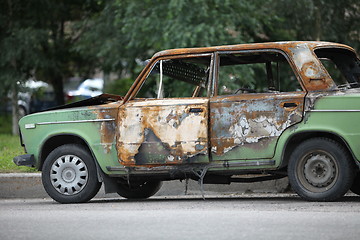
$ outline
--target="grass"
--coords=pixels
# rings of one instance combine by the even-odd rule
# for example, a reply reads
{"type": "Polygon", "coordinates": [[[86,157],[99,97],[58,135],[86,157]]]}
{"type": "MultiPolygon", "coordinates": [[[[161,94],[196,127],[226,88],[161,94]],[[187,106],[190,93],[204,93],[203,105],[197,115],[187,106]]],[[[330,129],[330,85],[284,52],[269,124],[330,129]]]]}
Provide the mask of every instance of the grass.
{"type": "Polygon", "coordinates": [[[0,173],[19,172],[35,172],[36,170],[32,168],[22,166],[20,167],[13,163],[13,158],[16,156],[25,154],[23,147],[20,145],[20,141],[19,136],[15,136],[11,135],[11,116],[5,115],[0,115],[0,173]]]}

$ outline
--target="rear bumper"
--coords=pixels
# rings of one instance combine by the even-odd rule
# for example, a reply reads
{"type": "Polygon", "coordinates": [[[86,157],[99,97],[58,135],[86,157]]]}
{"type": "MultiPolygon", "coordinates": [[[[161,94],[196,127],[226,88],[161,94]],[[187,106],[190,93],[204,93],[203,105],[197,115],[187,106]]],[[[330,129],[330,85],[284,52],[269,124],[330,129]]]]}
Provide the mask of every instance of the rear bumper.
{"type": "Polygon", "coordinates": [[[14,157],[13,161],[16,165],[20,166],[24,166],[33,167],[35,166],[35,159],[33,154],[24,154],[26,155],[22,155],[14,157]]]}

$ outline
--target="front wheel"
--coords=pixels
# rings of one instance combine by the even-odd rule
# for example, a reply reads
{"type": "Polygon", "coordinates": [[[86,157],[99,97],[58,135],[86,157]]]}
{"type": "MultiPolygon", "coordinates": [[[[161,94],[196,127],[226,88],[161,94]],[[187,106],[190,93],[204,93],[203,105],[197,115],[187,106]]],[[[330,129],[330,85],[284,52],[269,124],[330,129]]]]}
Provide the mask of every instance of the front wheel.
{"type": "Polygon", "coordinates": [[[77,144],[66,144],[68,145],[63,145],[55,149],[49,154],[44,163],[42,170],[42,180],[44,188],[51,198],[60,203],[79,203],[86,202],[93,198],[99,190],[101,186],[101,182],[98,182],[96,166],[93,158],[89,152],[83,147],[77,144]]]}
{"type": "Polygon", "coordinates": [[[354,178],[354,171],[355,167],[351,157],[344,147],[332,140],[325,138],[314,138],[303,142],[295,149],[290,158],[288,168],[288,173],[289,181],[294,191],[304,199],[312,201],[334,201],[341,197],[349,190],[354,178]]]}
{"type": "Polygon", "coordinates": [[[148,198],[152,196],[158,192],[162,185],[162,181],[143,181],[145,182],[133,183],[129,185],[127,182],[119,182],[118,185],[117,189],[117,193],[121,196],[128,199],[144,199],[148,198]]]}

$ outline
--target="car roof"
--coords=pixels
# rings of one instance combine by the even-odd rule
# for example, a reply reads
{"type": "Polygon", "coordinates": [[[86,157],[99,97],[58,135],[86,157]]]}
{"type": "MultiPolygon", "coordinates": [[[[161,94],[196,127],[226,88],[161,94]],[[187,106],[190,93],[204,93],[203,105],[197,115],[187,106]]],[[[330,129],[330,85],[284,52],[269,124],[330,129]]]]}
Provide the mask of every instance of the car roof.
{"type": "Polygon", "coordinates": [[[295,48],[300,45],[306,45],[310,48],[324,47],[328,47],[345,48],[349,50],[354,51],[354,49],[346,45],[342,44],[329,42],[319,41],[288,41],[284,42],[276,42],[256,43],[229,45],[217,46],[207,47],[187,48],[171,49],[158,52],[152,57],[155,58],[166,56],[175,55],[190,54],[194,54],[209,53],[217,51],[234,51],[244,50],[267,49],[277,49],[285,51],[288,51],[295,48]]]}

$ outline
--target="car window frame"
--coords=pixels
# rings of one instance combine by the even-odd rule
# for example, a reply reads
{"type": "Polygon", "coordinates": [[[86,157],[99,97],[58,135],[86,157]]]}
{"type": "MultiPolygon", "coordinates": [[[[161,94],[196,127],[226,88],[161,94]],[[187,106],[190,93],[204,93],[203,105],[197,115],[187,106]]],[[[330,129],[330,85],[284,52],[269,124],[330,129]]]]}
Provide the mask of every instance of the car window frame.
{"type": "MultiPolygon", "coordinates": [[[[159,61],[164,60],[179,59],[186,58],[203,57],[208,56],[210,57],[209,68],[209,74],[208,81],[206,85],[207,91],[207,95],[206,97],[210,98],[209,90],[214,78],[213,69],[214,71],[214,54],[213,52],[207,53],[184,54],[174,55],[162,56],[160,57],[152,58],[140,73],[127,93],[124,98],[123,103],[136,99],[136,97],[139,92],[153,69],[159,61]]],[[[192,98],[194,97],[193,95],[192,98]]]]}
{"type": "MultiPolygon", "coordinates": [[[[316,50],[331,49],[342,50],[350,52],[360,61],[360,55],[355,51],[354,50],[347,47],[335,46],[317,46],[312,49],[312,53],[316,58],[319,62],[322,70],[326,75],[326,77],[332,80],[335,85],[337,90],[341,89],[342,88],[338,88],[337,82],[335,80],[328,70],[324,65],[324,64],[321,60],[321,58],[317,55],[316,50]]],[[[342,73],[341,73],[342,75],[344,74],[342,73]]]]}
{"type": "Polygon", "coordinates": [[[218,86],[219,82],[220,63],[220,59],[221,55],[232,54],[237,54],[252,53],[256,54],[257,53],[277,53],[282,54],[282,55],[286,60],[290,66],[302,90],[302,91],[306,92],[307,91],[304,85],[300,75],[297,70],[294,63],[287,53],[281,50],[277,49],[248,49],[246,50],[224,51],[218,51],[214,52],[214,72],[212,89],[212,93],[211,97],[222,96],[226,96],[224,95],[218,95],[219,91],[218,86]]]}

